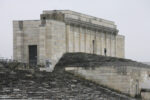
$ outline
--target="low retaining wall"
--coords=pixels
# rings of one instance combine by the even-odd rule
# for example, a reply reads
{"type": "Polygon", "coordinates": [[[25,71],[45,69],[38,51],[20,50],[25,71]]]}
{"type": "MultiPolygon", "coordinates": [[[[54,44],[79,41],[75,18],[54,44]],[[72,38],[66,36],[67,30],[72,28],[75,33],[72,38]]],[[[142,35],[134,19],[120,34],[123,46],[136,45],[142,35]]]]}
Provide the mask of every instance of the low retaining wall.
{"type": "Polygon", "coordinates": [[[142,100],[150,100],[150,89],[143,89],[142,88],[141,93],[142,100]]]}
{"type": "Polygon", "coordinates": [[[132,96],[140,95],[141,85],[141,84],[149,78],[150,70],[150,69],[146,68],[142,68],[129,66],[113,67],[115,66],[103,66],[101,67],[91,67],[87,68],[79,67],[66,67],[65,70],[74,74],[82,77],[89,80],[93,81],[97,83],[108,87],[121,92],[127,94],[131,95],[132,96]]]}

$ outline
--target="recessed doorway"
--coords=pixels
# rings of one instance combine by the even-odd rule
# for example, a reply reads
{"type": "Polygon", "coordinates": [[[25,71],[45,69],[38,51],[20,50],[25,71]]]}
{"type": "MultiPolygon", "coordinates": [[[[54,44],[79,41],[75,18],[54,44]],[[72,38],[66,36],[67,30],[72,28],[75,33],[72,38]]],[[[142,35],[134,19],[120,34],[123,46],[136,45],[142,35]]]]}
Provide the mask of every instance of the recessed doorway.
{"type": "Polygon", "coordinates": [[[37,45],[29,45],[29,64],[33,66],[36,66],[37,64],[37,45]]]}

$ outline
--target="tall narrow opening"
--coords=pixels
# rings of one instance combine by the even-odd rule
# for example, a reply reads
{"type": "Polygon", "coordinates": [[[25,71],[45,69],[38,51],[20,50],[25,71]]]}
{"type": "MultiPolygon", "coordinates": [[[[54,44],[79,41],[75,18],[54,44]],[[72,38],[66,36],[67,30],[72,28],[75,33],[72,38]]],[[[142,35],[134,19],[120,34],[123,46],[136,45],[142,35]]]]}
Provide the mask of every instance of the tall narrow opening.
{"type": "Polygon", "coordinates": [[[93,55],[95,52],[95,40],[92,41],[93,45],[93,55]]]}
{"type": "Polygon", "coordinates": [[[107,56],[107,50],[108,49],[104,48],[104,55],[107,56]]]}
{"type": "Polygon", "coordinates": [[[46,24],[46,17],[42,17],[42,21],[41,24],[44,25],[46,24]]]}
{"type": "Polygon", "coordinates": [[[29,64],[32,66],[36,66],[37,64],[37,45],[29,45],[29,64]]]}
{"type": "Polygon", "coordinates": [[[136,80],[136,95],[140,94],[139,93],[139,82],[140,81],[136,80]]]}

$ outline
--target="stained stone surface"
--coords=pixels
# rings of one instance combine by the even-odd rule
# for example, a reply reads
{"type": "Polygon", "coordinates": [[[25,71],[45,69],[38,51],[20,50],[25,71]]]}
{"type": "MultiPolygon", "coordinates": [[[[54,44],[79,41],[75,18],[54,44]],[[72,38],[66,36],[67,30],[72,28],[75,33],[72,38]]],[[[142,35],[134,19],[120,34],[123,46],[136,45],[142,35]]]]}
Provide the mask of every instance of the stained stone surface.
{"type": "Polygon", "coordinates": [[[48,73],[50,72],[40,72],[37,70],[32,71],[28,70],[10,69],[10,67],[11,65],[7,67],[2,64],[0,64],[0,98],[2,99],[6,98],[5,99],[11,98],[12,99],[39,99],[58,100],[136,100],[134,99],[129,97],[118,93],[107,89],[108,88],[104,88],[94,83],[83,79],[79,77],[73,75],[64,71],[65,70],[57,70],[57,68],[54,72],[48,73]]]}
{"type": "Polygon", "coordinates": [[[105,50],[106,48],[106,55],[108,56],[124,58],[125,56],[125,38],[124,36],[119,34],[118,31],[116,24],[114,22],[94,17],[80,13],[68,10],[54,10],[50,11],[45,11],[41,14],[40,18],[42,19],[38,20],[14,20],[13,23],[13,58],[19,62],[28,63],[33,61],[39,65],[45,65],[45,60],[50,60],[53,67],[54,67],[56,63],[57,63],[64,53],[73,52],[81,52],[95,54],[101,55],[105,55],[104,49],[105,50]],[[35,59],[29,59],[29,58],[33,53],[29,54],[29,47],[33,46],[33,45],[38,48],[34,50],[37,51],[37,55],[33,55],[33,58],[37,58],[35,59]]]}
{"type": "Polygon", "coordinates": [[[150,79],[149,74],[150,76],[150,66],[145,64],[128,59],[119,58],[107,56],[102,56],[94,54],[82,53],[67,53],[63,55],[63,56],[58,63],[57,62],[56,69],[57,69],[65,67],[66,70],[74,74],[84,78],[95,82],[98,84],[100,84],[116,90],[126,94],[130,95],[134,97],[140,95],[142,87],[141,85],[150,79]]]}

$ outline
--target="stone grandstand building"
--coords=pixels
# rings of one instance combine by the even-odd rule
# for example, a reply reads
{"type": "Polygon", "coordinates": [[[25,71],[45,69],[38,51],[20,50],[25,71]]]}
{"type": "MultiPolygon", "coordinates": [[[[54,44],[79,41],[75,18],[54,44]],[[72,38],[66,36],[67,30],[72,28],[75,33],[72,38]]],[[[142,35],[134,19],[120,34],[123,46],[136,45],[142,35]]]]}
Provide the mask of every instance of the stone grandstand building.
{"type": "Polygon", "coordinates": [[[50,60],[53,66],[54,66],[63,54],[67,52],[80,52],[91,53],[100,55],[104,55],[106,54],[108,56],[124,58],[125,53],[124,48],[124,36],[118,34],[118,30],[117,27],[114,22],[91,16],[72,11],[68,10],[54,10],[50,11],[43,11],[43,15],[42,13],[39,20],[21,20],[13,21],[13,55],[14,59],[20,62],[28,63],[33,64],[45,64],[45,60],[50,60]]]}

